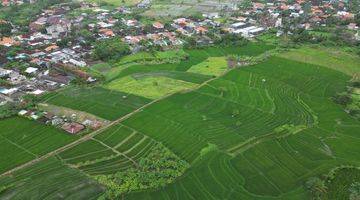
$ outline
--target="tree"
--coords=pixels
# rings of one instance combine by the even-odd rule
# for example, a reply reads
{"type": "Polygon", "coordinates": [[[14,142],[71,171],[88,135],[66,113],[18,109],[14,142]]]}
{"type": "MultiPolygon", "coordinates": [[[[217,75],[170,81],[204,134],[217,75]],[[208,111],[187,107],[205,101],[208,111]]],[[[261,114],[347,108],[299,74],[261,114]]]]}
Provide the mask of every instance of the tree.
{"type": "Polygon", "coordinates": [[[334,102],[341,105],[346,105],[350,104],[352,100],[350,96],[349,95],[345,93],[340,93],[342,94],[337,94],[334,98],[334,102]]]}
{"type": "Polygon", "coordinates": [[[312,177],[305,183],[306,187],[311,193],[313,197],[313,199],[319,200],[322,199],[323,194],[326,193],[327,187],[325,185],[324,181],[316,177],[312,177]]]}
{"type": "Polygon", "coordinates": [[[11,24],[7,23],[0,23],[0,36],[10,36],[11,34],[12,27],[11,24]]]}
{"type": "Polygon", "coordinates": [[[122,56],[130,54],[130,49],[129,45],[125,43],[119,38],[113,38],[111,39],[110,39],[99,41],[95,44],[95,47],[93,51],[93,55],[95,59],[99,59],[104,61],[109,60],[113,60],[121,58],[122,56]]]}
{"type": "Polygon", "coordinates": [[[360,183],[358,182],[354,182],[356,183],[352,183],[349,190],[350,192],[350,198],[348,199],[353,200],[359,200],[360,198],[360,183]]]}
{"type": "Polygon", "coordinates": [[[238,6],[240,9],[244,9],[245,10],[250,9],[253,5],[253,4],[252,0],[245,0],[241,2],[238,6]]]}

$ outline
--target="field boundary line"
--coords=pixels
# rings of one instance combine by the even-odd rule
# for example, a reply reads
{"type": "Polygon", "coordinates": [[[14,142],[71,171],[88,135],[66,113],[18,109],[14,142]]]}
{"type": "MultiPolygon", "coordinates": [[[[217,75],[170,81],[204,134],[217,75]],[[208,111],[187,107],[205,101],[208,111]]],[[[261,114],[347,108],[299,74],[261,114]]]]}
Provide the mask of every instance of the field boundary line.
{"type": "Polygon", "coordinates": [[[131,158],[126,155],[126,154],[119,151],[118,150],[111,147],[101,141],[94,138],[90,139],[94,141],[95,141],[104,146],[107,148],[111,149],[112,151],[119,155],[121,155],[125,157],[125,158],[129,160],[136,166],[138,166],[138,163],[137,163],[131,158]]]}
{"type": "Polygon", "coordinates": [[[126,154],[129,153],[134,149],[141,144],[146,140],[148,139],[148,136],[145,135],[145,136],[130,148],[122,153],[126,154]]]}
{"type": "Polygon", "coordinates": [[[4,140],[15,146],[28,153],[36,157],[36,158],[39,157],[39,156],[33,153],[20,145],[10,140],[2,135],[0,135],[4,140]]]}
{"type": "Polygon", "coordinates": [[[128,141],[135,135],[136,135],[137,132],[135,131],[133,131],[130,135],[125,138],[120,142],[113,147],[112,148],[116,149],[127,142],[128,141]]]}

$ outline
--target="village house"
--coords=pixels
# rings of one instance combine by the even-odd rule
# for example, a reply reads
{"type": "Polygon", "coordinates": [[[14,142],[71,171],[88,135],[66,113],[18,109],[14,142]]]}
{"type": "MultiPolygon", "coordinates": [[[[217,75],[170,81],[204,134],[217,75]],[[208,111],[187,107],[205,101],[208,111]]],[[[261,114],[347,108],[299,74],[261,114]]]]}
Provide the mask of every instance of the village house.
{"type": "Polygon", "coordinates": [[[61,16],[50,16],[47,21],[47,23],[51,26],[46,27],[46,32],[54,38],[59,38],[61,34],[62,35],[66,35],[66,34],[71,31],[71,22],[61,16]]]}
{"type": "Polygon", "coordinates": [[[74,122],[70,122],[72,123],[64,123],[61,127],[62,129],[71,134],[76,134],[85,129],[85,126],[81,124],[74,122]]]}

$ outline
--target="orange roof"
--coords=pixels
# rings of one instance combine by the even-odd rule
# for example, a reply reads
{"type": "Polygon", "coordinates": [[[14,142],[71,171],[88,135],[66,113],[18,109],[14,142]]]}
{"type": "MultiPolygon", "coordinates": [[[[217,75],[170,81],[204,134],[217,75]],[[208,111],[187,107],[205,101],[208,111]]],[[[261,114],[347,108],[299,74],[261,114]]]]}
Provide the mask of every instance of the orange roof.
{"type": "Polygon", "coordinates": [[[289,8],[289,6],[285,4],[282,4],[280,7],[281,10],[288,10],[289,8]]]}
{"type": "Polygon", "coordinates": [[[0,41],[0,45],[6,46],[17,45],[20,43],[16,41],[9,37],[3,37],[0,41]]]}
{"type": "Polygon", "coordinates": [[[107,36],[114,36],[115,35],[111,29],[100,29],[99,32],[107,36]]]}
{"type": "Polygon", "coordinates": [[[155,22],[154,24],[153,22],[153,27],[159,29],[165,28],[164,27],[164,25],[163,24],[159,22],[155,22]]]}
{"type": "Polygon", "coordinates": [[[47,52],[60,48],[56,45],[50,45],[52,46],[47,46],[49,47],[45,48],[45,52],[46,50],[47,52]]]}
{"type": "Polygon", "coordinates": [[[207,29],[203,27],[199,26],[201,27],[196,27],[195,30],[200,33],[203,33],[207,32],[207,29]]]}
{"type": "Polygon", "coordinates": [[[39,60],[41,59],[36,58],[33,59],[29,62],[34,63],[41,61],[39,60]]]}

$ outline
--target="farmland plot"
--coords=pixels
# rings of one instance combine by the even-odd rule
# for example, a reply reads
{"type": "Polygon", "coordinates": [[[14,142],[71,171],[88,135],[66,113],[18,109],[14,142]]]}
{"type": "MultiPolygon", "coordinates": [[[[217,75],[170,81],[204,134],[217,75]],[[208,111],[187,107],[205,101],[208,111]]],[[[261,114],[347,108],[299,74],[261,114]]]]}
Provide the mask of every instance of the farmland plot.
{"type": "Polygon", "coordinates": [[[11,176],[4,177],[0,178],[0,199],[13,199],[17,200],[33,198],[40,199],[62,199],[66,197],[70,199],[97,199],[105,189],[104,187],[77,170],[68,167],[62,164],[60,161],[53,157],[47,159],[25,169],[17,172],[11,176]]]}
{"type": "Polygon", "coordinates": [[[147,136],[121,124],[111,127],[101,134],[90,140],[68,150],[59,154],[59,158],[65,162],[91,175],[109,174],[128,169],[136,166],[141,158],[145,157],[151,150],[157,142],[147,136]]]}
{"type": "Polygon", "coordinates": [[[0,173],[2,173],[21,164],[36,158],[60,147],[78,138],[76,136],[71,136],[60,130],[50,126],[46,126],[42,124],[26,119],[18,117],[15,117],[6,119],[0,121],[0,144],[0,173]]]}
{"type": "MultiPolygon", "coordinates": [[[[147,107],[118,124],[107,129],[91,139],[57,155],[62,162],[94,178],[107,187],[109,191],[117,190],[119,185],[112,184],[133,183],[134,177],[148,178],[147,173],[138,169],[148,156],[159,155],[159,144],[170,151],[164,151],[181,164],[180,177],[173,178],[157,189],[152,187],[146,187],[134,193],[122,189],[119,194],[123,194],[126,199],[272,199],[310,199],[304,184],[309,178],[325,174],[335,167],[342,165],[360,166],[360,137],[359,132],[360,122],[352,118],[330,99],[333,95],[346,89],[346,83],[351,77],[340,72],[317,65],[303,63],[278,57],[272,57],[262,63],[233,70],[225,75],[206,83],[194,91],[174,94],[147,107]]],[[[251,47],[247,53],[229,48],[211,48],[186,52],[195,58],[181,63],[152,69],[137,67],[122,71],[118,78],[130,76],[149,76],[153,73],[163,73],[178,77],[173,79],[185,79],[188,69],[210,57],[224,56],[235,52],[255,55],[263,50],[258,47],[251,47]],[[173,69],[183,73],[171,73],[173,69]]],[[[107,111],[98,105],[97,109],[81,108],[100,116],[106,112],[118,114],[108,114],[115,118],[119,113],[117,104],[107,111]]],[[[140,105],[138,96],[129,105],[140,105]]],[[[92,97],[99,101],[96,96],[84,95],[89,102],[92,97]]],[[[100,95],[103,102],[108,103],[106,97],[100,95]]],[[[12,179],[5,185],[11,187],[12,179]]],[[[58,98],[49,96],[48,101],[58,98]]],[[[187,79],[198,80],[196,76],[187,79]]],[[[164,160],[155,156],[156,161],[164,160]]],[[[54,102],[62,103],[61,98],[54,102]]],[[[4,185],[0,178],[0,186],[4,185]]]]}
{"type": "Polygon", "coordinates": [[[135,78],[131,76],[127,76],[113,81],[106,85],[105,87],[112,90],[123,92],[145,97],[151,99],[157,99],[175,92],[181,91],[195,87],[197,85],[193,83],[183,81],[165,77],[161,76],[146,76],[138,78],[135,78]]]}
{"type": "Polygon", "coordinates": [[[122,116],[127,114],[136,109],[151,101],[143,97],[139,97],[134,95],[129,94],[105,89],[100,87],[90,88],[73,87],[57,92],[48,94],[44,98],[44,103],[47,103],[59,106],[67,107],[76,110],[87,112],[107,120],[114,120],[122,116]]]}

